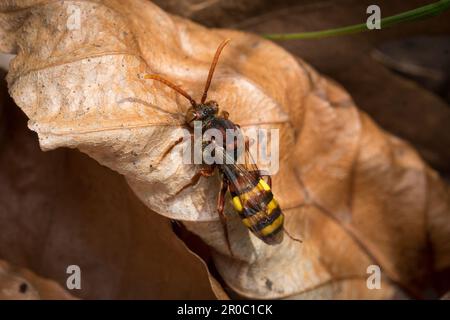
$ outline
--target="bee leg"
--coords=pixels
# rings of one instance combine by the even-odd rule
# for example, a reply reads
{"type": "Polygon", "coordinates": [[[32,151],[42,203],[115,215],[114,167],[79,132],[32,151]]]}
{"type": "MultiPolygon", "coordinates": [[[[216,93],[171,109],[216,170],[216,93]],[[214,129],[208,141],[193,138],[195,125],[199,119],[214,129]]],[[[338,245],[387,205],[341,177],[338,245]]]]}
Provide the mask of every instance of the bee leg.
{"type": "Polygon", "coordinates": [[[183,141],[183,137],[180,137],[169,146],[162,154],[159,158],[159,159],[155,161],[152,165],[152,166],[156,166],[159,165],[170,152],[171,150],[172,152],[173,148],[183,141]]]}
{"type": "Polygon", "coordinates": [[[251,139],[246,136],[245,137],[245,148],[248,153],[249,151],[250,146],[252,146],[255,142],[255,140],[253,139],[251,139]]]}
{"type": "Polygon", "coordinates": [[[204,168],[200,169],[198,173],[201,175],[199,176],[208,177],[212,177],[210,176],[214,175],[215,166],[213,165],[211,165],[206,168],[204,168]]]}
{"type": "Polygon", "coordinates": [[[221,111],[221,115],[224,119],[228,119],[229,117],[229,113],[227,111],[223,110],[221,111]]]}
{"type": "Polygon", "coordinates": [[[255,142],[255,140],[253,139],[251,139],[246,136],[244,137],[245,149],[245,163],[248,164],[253,164],[254,161],[250,161],[250,146],[252,146],[255,142]]]}
{"type": "Polygon", "coordinates": [[[234,256],[231,248],[231,244],[229,238],[228,230],[226,222],[226,217],[224,213],[225,197],[226,193],[228,189],[228,181],[224,177],[221,182],[221,186],[220,191],[218,198],[217,205],[217,209],[222,226],[224,231],[225,239],[227,243],[228,248],[231,254],[231,256],[234,256]]]}
{"type": "Polygon", "coordinates": [[[215,167],[216,166],[212,165],[208,167],[200,169],[191,179],[189,183],[188,183],[181,188],[173,195],[167,198],[169,199],[176,196],[183,191],[188,188],[197,184],[201,177],[211,177],[214,173],[215,167]]]}
{"type": "Polygon", "coordinates": [[[250,141],[248,137],[246,135],[245,138],[245,153],[244,157],[245,155],[244,161],[245,159],[245,164],[249,164],[250,162],[249,155],[250,141]]]}
{"type": "Polygon", "coordinates": [[[270,175],[266,175],[265,177],[267,178],[267,182],[270,188],[272,189],[272,179],[270,175]]]}

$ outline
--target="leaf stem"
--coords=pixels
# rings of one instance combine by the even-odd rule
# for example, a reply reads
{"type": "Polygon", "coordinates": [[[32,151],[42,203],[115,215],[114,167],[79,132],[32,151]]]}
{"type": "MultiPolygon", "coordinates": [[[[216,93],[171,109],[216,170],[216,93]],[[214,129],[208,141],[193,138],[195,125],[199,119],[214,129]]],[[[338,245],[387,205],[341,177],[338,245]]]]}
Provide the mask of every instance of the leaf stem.
{"type": "MultiPolygon", "coordinates": [[[[430,4],[395,15],[380,19],[381,28],[387,28],[394,25],[406,22],[409,22],[423,19],[438,15],[450,8],[450,0],[440,0],[440,1],[430,4]]],[[[309,39],[317,39],[350,34],[368,31],[370,31],[367,27],[366,23],[363,23],[354,25],[331,29],[317,31],[297,33],[266,34],[262,36],[268,39],[275,40],[286,40],[309,39]]]]}

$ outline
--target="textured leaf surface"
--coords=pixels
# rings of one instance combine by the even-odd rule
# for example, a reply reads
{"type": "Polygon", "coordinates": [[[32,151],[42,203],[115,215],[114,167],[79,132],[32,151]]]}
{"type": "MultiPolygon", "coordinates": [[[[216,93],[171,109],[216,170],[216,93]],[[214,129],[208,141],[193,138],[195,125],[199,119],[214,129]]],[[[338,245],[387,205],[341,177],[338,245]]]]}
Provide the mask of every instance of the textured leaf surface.
{"type": "Polygon", "coordinates": [[[229,30],[209,30],[186,20],[168,15],[149,2],[136,0],[125,3],[117,1],[75,2],[81,13],[81,28],[67,30],[67,20],[71,14],[67,3],[47,2],[17,10],[20,3],[3,5],[0,25],[3,36],[0,50],[18,52],[7,78],[11,96],[30,119],[29,127],[38,134],[41,147],[46,150],[64,146],[80,149],[101,163],[124,175],[137,196],[152,210],[167,217],[182,220],[186,226],[213,248],[213,257],[216,267],[228,286],[241,296],[256,298],[391,298],[422,295],[424,287],[422,280],[449,267],[450,210],[446,187],[407,143],[383,131],[355,106],[351,98],[339,85],[315,72],[311,67],[274,44],[253,35],[229,30]],[[186,88],[196,98],[200,94],[215,47],[225,38],[231,38],[232,42],[221,58],[209,96],[230,112],[231,119],[245,128],[262,126],[280,128],[280,171],[274,178],[274,191],[287,217],[286,229],[304,241],[301,245],[286,237],[282,244],[276,247],[266,245],[248,233],[229,205],[226,209],[234,258],[228,252],[215,208],[218,185],[218,178],[202,179],[198,185],[170,198],[191,179],[197,168],[181,163],[182,144],[170,150],[172,143],[181,137],[183,111],[188,107],[186,101],[157,83],[142,80],[137,76],[144,72],[160,73],[186,88]],[[365,284],[367,266],[378,264],[383,273],[381,290],[369,290],[365,284]]]}
{"type": "Polygon", "coordinates": [[[31,271],[14,267],[2,260],[0,260],[0,300],[25,300],[48,299],[69,300],[74,298],[54,281],[42,278],[36,275],[31,271]]]}

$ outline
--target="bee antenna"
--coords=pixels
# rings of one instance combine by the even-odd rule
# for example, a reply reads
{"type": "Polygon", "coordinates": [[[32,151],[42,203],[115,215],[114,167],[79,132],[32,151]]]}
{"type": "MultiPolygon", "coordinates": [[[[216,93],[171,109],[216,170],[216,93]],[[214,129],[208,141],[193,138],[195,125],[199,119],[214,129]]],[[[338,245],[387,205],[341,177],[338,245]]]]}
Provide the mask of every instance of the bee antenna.
{"type": "Polygon", "coordinates": [[[221,53],[224,47],[229,43],[230,39],[226,39],[221,43],[217,49],[211,65],[209,71],[207,80],[205,86],[201,101],[202,104],[206,101],[208,90],[210,86],[211,82],[215,69],[216,66],[221,53]]]}
{"type": "Polygon", "coordinates": [[[193,107],[196,107],[197,105],[196,101],[185,91],[179,87],[179,86],[168,80],[158,75],[154,74],[145,74],[142,78],[155,80],[160,82],[171,88],[183,96],[188,99],[193,107]]]}

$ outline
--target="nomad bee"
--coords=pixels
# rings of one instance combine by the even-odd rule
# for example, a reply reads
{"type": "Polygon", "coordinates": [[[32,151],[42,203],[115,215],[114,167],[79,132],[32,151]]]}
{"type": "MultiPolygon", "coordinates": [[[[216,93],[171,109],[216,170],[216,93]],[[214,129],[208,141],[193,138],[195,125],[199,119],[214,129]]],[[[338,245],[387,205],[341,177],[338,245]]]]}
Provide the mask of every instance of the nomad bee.
{"type": "MultiPolygon", "coordinates": [[[[220,192],[217,203],[217,210],[224,228],[227,243],[231,253],[224,212],[225,195],[228,190],[231,195],[234,208],[241,218],[244,225],[257,237],[269,245],[279,244],[283,239],[283,230],[284,216],[271,190],[271,177],[263,174],[254,163],[250,163],[250,156],[248,148],[249,140],[244,137],[245,141],[244,164],[239,164],[235,162],[239,155],[235,143],[224,148],[217,146],[213,151],[225,160],[218,164],[208,165],[206,169],[201,169],[192,179],[190,183],[181,189],[177,194],[186,188],[196,184],[201,176],[208,177],[213,175],[217,167],[222,177],[220,192]],[[267,176],[267,182],[262,177],[267,176]]],[[[227,129],[232,129],[243,137],[240,127],[228,119],[228,112],[224,111],[219,114],[218,102],[206,100],[212,77],[221,52],[229,40],[226,40],[219,45],[214,56],[200,103],[196,102],[189,94],[176,85],[158,75],[146,74],[143,78],[156,80],[168,86],[187,98],[192,105],[187,111],[185,117],[186,123],[193,128],[193,121],[201,121],[203,131],[213,128],[222,132],[224,137],[227,129]]],[[[214,143],[210,140],[207,144],[203,144],[203,148],[214,143]]]]}

